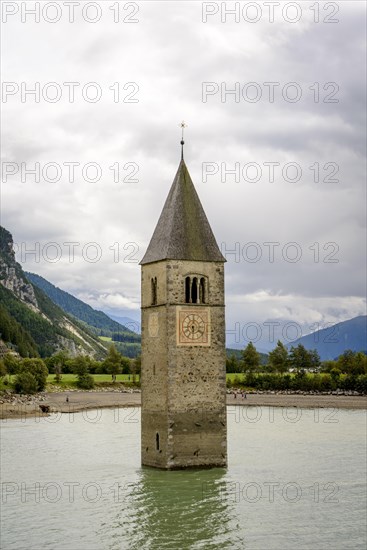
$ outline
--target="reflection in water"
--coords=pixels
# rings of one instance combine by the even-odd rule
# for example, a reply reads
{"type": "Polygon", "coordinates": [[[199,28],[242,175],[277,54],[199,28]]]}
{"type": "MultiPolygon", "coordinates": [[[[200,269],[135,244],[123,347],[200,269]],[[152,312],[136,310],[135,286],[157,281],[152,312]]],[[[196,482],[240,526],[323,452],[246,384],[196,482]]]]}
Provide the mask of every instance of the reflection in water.
{"type": "Polygon", "coordinates": [[[116,532],[115,543],[109,548],[114,549],[121,548],[121,539],[118,535],[119,530],[123,530],[123,536],[129,548],[134,549],[142,548],[147,549],[243,548],[244,546],[236,535],[231,535],[237,531],[233,527],[235,523],[235,512],[231,502],[222,497],[225,481],[226,470],[221,469],[175,471],[166,471],[147,468],[142,468],[137,482],[123,488],[125,494],[121,508],[111,528],[116,532]]]}

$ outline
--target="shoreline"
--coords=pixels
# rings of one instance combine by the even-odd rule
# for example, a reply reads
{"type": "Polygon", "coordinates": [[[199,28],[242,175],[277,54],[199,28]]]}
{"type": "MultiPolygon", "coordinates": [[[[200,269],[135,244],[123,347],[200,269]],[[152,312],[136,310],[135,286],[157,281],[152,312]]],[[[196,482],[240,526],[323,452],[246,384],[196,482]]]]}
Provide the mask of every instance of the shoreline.
{"type": "MultiPolygon", "coordinates": [[[[71,414],[87,410],[111,408],[141,407],[141,392],[97,391],[70,391],[72,392],[46,393],[32,398],[26,396],[21,397],[19,402],[4,402],[0,404],[0,419],[24,419],[28,417],[43,417],[54,413],[71,414]],[[65,401],[68,395],[69,401],[65,401]]],[[[227,393],[227,406],[268,407],[299,408],[311,409],[320,408],[325,408],[357,410],[367,410],[367,396],[359,395],[327,394],[309,394],[247,393],[245,399],[239,392],[235,398],[233,394],[227,393]]]]}

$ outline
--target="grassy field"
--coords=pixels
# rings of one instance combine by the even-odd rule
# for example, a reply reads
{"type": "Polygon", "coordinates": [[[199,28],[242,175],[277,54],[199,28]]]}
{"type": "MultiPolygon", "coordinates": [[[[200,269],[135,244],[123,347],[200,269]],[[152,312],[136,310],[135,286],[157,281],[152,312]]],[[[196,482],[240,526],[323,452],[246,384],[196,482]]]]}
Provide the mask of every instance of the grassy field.
{"type": "MultiPolygon", "coordinates": [[[[61,382],[55,383],[55,374],[49,374],[47,378],[47,385],[51,391],[53,386],[64,388],[76,388],[76,380],[77,378],[75,374],[62,374],[61,382]]],[[[94,374],[93,377],[97,385],[112,385],[112,379],[111,375],[107,374],[94,374]]],[[[132,383],[132,375],[124,374],[119,374],[116,378],[116,382],[127,384],[132,383]]],[[[9,384],[4,386],[2,378],[0,381],[0,391],[7,389],[12,389],[12,384],[14,380],[15,376],[9,376],[9,384]]],[[[230,379],[232,382],[234,378],[239,376],[242,380],[243,374],[227,374],[227,381],[230,379]]],[[[136,381],[139,382],[139,375],[136,375],[136,381]]]]}
{"type": "MultiPolygon", "coordinates": [[[[73,374],[63,374],[60,382],[58,383],[55,382],[55,374],[50,374],[52,375],[48,375],[47,382],[48,385],[55,385],[65,387],[75,387],[76,385],[77,376],[73,374]]],[[[93,376],[94,380],[97,385],[110,385],[112,382],[112,378],[110,374],[95,374],[91,376],[93,376]]],[[[116,375],[116,382],[121,383],[127,384],[132,383],[132,375],[122,374],[116,375]]],[[[136,381],[139,382],[139,375],[136,375],[136,381]]]]}
{"type": "Polygon", "coordinates": [[[242,373],[227,373],[226,376],[227,383],[230,380],[232,383],[235,378],[239,379],[238,378],[242,381],[244,376],[242,373]]]}
{"type": "MultiPolygon", "coordinates": [[[[55,374],[48,375],[47,384],[53,386],[55,385],[63,387],[76,387],[76,375],[72,374],[63,374],[62,377],[61,382],[57,384],[55,381],[55,374]]],[[[112,379],[111,375],[107,374],[94,374],[93,377],[97,385],[108,385],[112,384],[112,379]]],[[[121,383],[127,384],[132,383],[132,375],[123,374],[119,374],[116,378],[116,382],[121,383]]],[[[232,383],[235,378],[237,379],[240,378],[242,383],[244,374],[236,374],[232,373],[226,375],[227,383],[229,379],[232,383]]],[[[139,382],[139,375],[136,375],[136,381],[139,382]]]]}
{"type": "MultiPolygon", "coordinates": [[[[54,374],[49,374],[47,380],[47,391],[58,391],[58,389],[72,389],[77,387],[76,384],[77,377],[73,374],[63,374],[60,382],[56,383],[54,374]]],[[[111,375],[107,374],[94,374],[93,376],[96,386],[109,386],[114,387],[111,375]]],[[[132,384],[133,376],[126,374],[120,374],[116,376],[117,387],[121,384],[125,384],[127,385],[132,384]]],[[[234,380],[241,382],[244,380],[244,373],[227,373],[226,377],[227,383],[233,384],[234,380]]],[[[4,379],[0,379],[0,391],[8,390],[12,390],[15,376],[8,376],[9,384],[4,385],[4,379]]],[[[315,376],[314,373],[308,373],[307,376],[311,377],[315,376]]],[[[140,381],[139,375],[136,375],[136,382],[140,381]]],[[[296,373],[287,373],[293,378],[296,373]]],[[[345,378],[345,373],[340,378],[341,380],[345,378]]]]}

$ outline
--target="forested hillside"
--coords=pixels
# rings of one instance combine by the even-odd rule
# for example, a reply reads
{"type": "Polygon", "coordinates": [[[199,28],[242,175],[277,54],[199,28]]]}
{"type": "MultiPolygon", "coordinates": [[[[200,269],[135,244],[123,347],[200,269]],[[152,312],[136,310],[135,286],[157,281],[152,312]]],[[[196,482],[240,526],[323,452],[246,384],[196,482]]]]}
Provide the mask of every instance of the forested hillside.
{"type": "Polygon", "coordinates": [[[96,310],[87,304],[65,291],[57,287],[42,277],[33,273],[25,272],[29,281],[44,291],[50,299],[68,313],[92,327],[99,330],[100,335],[107,336],[111,333],[123,333],[135,335],[130,330],[119,323],[113,320],[101,311],[96,310]]]}
{"type": "Polygon", "coordinates": [[[53,303],[43,291],[29,282],[24,273],[20,264],[16,262],[13,247],[12,235],[4,228],[0,226],[0,298],[1,302],[0,317],[0,330],[1,338],[7,347],[17,352],[22,356],[47,356],[61,349],[68,350],[71,355],[86,354],[97,357],[103,357],[106,353],[106,346],[78,322],[53,303]]]}

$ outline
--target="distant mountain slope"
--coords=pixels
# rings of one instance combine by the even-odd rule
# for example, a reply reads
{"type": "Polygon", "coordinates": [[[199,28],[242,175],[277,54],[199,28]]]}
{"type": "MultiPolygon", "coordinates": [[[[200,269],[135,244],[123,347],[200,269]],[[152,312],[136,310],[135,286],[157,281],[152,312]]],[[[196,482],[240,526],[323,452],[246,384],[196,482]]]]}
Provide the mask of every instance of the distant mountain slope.
{"type": "Polygon", "coordinates": [[[136,333],[139,334],[141,333],[141,327],[140,322],[137,321],[129,317],[122,317],[114,315],[109,313],[108,316],[112,319],[116,321],[136,333]]]}
{"type": "Polygon", "coordinates": [[[287,347],[296,346],[300,343],[307,349],[316,349],[322,360],[327,360],[334,359],[343,353],[345,350],[350,349],[353,351],[362,351],[367,353],[367,316],[359,316],[352,319],[339,323],[328,328],[319,330],[311,334],[304,336],[289,344],[287,347]]]}
{"type": "Polygon", "coordinates": [[[96,310],[87,304],[67,292],[60,289],[42,277],[34,273],[26,272],[26,275],[29,281],[44,291],[51,300],[65,311],[91,327],[105,331],[115,333],[122,332],[134,334],[130,329],[109,317],[101,311],[96,310]]]}
{"type": "Polygon", "coordinates": [[[0,226],[0,298],[1,302],[0,317],[0,333],[2,339],[8,347],[13,349],[23,356],[48,356],[60,349],[67,349],[72,355],[85,354],[101,357],[106,356],[106,347],[77,321],[52,302],[43,291],[29,282],[20,264],[16,262],[13,247],[13,238],[9,231],[0,226]]]}

